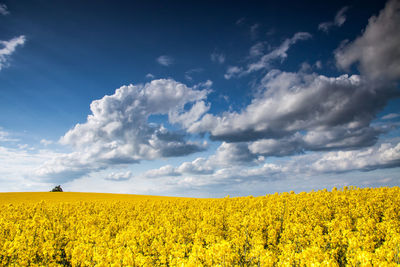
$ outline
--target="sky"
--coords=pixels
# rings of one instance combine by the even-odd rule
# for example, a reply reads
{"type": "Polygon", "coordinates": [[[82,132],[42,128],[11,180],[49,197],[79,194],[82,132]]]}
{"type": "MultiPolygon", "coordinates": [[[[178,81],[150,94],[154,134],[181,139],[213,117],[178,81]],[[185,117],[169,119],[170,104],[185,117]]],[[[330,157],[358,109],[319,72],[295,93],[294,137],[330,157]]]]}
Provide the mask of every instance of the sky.
{"type": "Polygon", "coordinates": [[[56,0],[0,1],[0,192],[33,191],[48,191],[59,183],[65,191],[122,193],[196,197],[253,196],[292,191],[299,192],[348,186],[367,187],[400,186],[400,0],[344,1],[95,1],[56,0]]]}

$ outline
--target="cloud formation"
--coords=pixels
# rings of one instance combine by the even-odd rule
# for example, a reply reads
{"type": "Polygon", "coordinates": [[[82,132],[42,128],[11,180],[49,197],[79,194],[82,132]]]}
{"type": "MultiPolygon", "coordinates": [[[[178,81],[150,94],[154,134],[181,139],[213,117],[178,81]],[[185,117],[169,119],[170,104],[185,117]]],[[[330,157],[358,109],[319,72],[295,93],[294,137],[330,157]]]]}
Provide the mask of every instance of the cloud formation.
{"type": "Polygon", "coordinates": [[[357,64],[359,70],[361,74],[373,80],[379,80],[383,81],[390,80],[396,80],[400,79],[400,37],[399,33],[400,17],[400,0],[389,0],[378,16],[372,16],[369,20],[368,24],[362,35],[352,42],[348,43],[336,50],[335,56],[338,67],[345,70],[349,69],[353,64],[357,64]]]}
{"type": "Polygon", "coordinates": [[[229,143],[223,142],[218,148],[215,153],[208,158],[198,158],[190,162],[183,162],[179,167],[174,167],[171,165],[167,165],[160,168],[147,171],[143,176],[150,178],[155,178],[165,176],[197,175],[212,175],[216,172],[221,173],[221,169],[230,169],[234,166],[256,166],[260,162],[258,157],[250,151],[245,143],[229,143]]]}
{"type": "Polygon", "coordinates": [[[126,181],[132,178],[133,176],[131,171],[127,171],[125,172],[111,172],[105,179],[105,180],[114,181],[126,181]]]}
{"type": "Polygon", "coordinates": [[[240,112],[226,112],[218,116],[207,114],[200,120],[188,127],[188,131],[193,133],[204,132],[210,132],[211,139],[229,142],[258,142],[250,145],[252,151],[269,156],[282,156],[299,153],[308,150],[341,149],[348,149],[367,146],[374,144],[382,130],[369,125],[379,111],[386,105],[388,100],[399,95],[395,87],[382,84],[369,82],[359,75],[332,77],[314,74],[284,72],[277,70],[271,70],[261,81],[261,94],[254,98],[250,104],[240,112]]]}
{"type": "Polygon", "coordinates": [[[16,37],[8,41],[0,41],[0,71],[5,67],[7,67],[9,58],[15,51],[17,47],[22,45],[24,44],[26,40],[25,36],[21,35],[22,36],[16,37]]]}
{"type": "Polygon", "coordinates": [[[400,143],[395,144],[387,143],[383,143],[383,144],[359,151],[337,151],[324,154],[323,156],[311,163],[311,169],[316,172],[322,173],[335,172],[346,172],[355,170],[368,171],[380,168],[400,167],[400,143]]]}
{"type": "MultiPolygon", "coordinates": [[[[336,63],[342,70],[358,63],[360,74],[351,75],[345,74],[332,77],[312,73],[311,65],[303,64],[298,72],[287,72],[272,68],[274,62],[287,59],[290,47],[299,41],[311,38],[309,33],[299,32],[283,41],[278,47],[264,52],[264,43],[255,44],[250,50],[247,60],[252,61],[244,66],[229,66],[225,74],[226,79],[243,76],[255,72],[262,73],[261,79],[256,81],[258,89],[250,103],[239,111],[230,110],[219,114],[210,113],[211,105],[206,99],[212,85],[210,81],[190,87],[170,79],[156,80],[143,85],[132,85],[120,87],[114,94],[92,102],[91,107],[92,113],[83,124],[78,124],[60,139],[60,143],[71,146],[75,152],[58,156],[48,161],[36,171],[39,176],[50,180],[69,181],[93,172],[105,170],[111,166],[120,167],[146,160],[182,156],[204,150],[207,145],[188,140],[188,134],[209,134],[211,140],[222,142],[214,155],[182,163],[176,167],[169,165],[143,173],[143,177],[152,178],[168,177],[180,183],[203,185],[236,181],[276,179],[291,175],[305,174],[310,175],[352,171],[356,170],[369,171],[373,169],[399,167],[400,143],[378,143],[378,137],[389,130],[382,124],[371,123],[390,100],[400,96],[396,82],[400,77],[397,49],[398,39],[393,27],[398,21],[399,1],[390,1],[377,17],[371,18],[365,32],[354,41],[341,46],[335,52],[336,63]],[[170,127],[149,122],[152,115],[162,115],[168,118],[168,123],[181,127],[181,131],[171,131],[170,127]],[[265,163],[266,157],[281,157],[277,163],[265,163]],[[382,43],[379,31],[384,32],[387,44],[382,43]],[[377,51],[377,55],[367,51],[377,51]]],[[[336,16],[334,25],[341,26],[345,20],[345,7],[336,16]]],[[[119,173],[115,173],[104,179],[113,180],[124,180],[132,176],[119,173]]],[[[160,60],[160,64],[168,66],[167,60],[160,60]]],[[[185,74],[195,73],[195,68],[185,74]]],[[[213,61],[221,63],[216,56],[213,61]]],[[[391,119],[392,115],[381,118],[391,119]]]]}
{"type": "Polygon", "coordinates": [[[2,3],[0,3],[0,15],[4,15],[4,16],[9,14],[10,13],[6,5],[2,3]]]}
{"type": "Polygon", "coordinates": [[[167,165],[160,168],[148,171],[141,175],[145,176],[143,177],[164,179],[171,176],[173,183],[181,184],[208,185],[219,183],[239,183],[248,182],[252,180],[265,181],[279,179],[301,175],[304,176],[312,176],[333,173],[343,173],[355,171],[371,171],[375,169],[398,167],[400,166],[400,143],[396,142],[389,143],[384,143],[360,150],[346,151],[321,152],[297,156],[275,163],[266,163],[250,168],[243,168],[232,162],[229,164],[224,164],[229,161],[219,162],[215,162],[218,152],[207,159],[203,158],[198,158],[191,162],[185,162],[177,167],[167,165]],[[172,177],[183,177],[181,178],[174,178],[172,177]]]}
{"type": "Polygon", "coordinates": [[[0,142],[12,142],[19,141],[18,139],[11,137],[10,133],[6,131],[2,130],[1,126],[0,128],[0,142]]]}
{"type": "MultiPolygon", "coordinates": [[[[297,72],[286,72],[275,69],[269,71],[259,82],[258,91],[249,105],[240,111],[230,111],[217,115],[207,114],[187,128],[190,133],[210,133],[210,139],[233,143],[246,143],[251,153],[261,156],[287,156],[299,154],[309,151],[338,150],[349,150],[372,146],[377,142],[379,135],[387,131],[385,127],[372,126],[371,123],[390,100],[400,96],[396,82],[400,77],[399,51],[400,41],[397,32],[400,21],[400,1],[389,1],[378,17],[372,17],[364,33],[353,42],[339,48],[335,53],[338,66],[346,68],[354,63],[359,62],[360,75],[343,75],[336,77],[329,77],[315,73],[308,73],[311,69],[301,69],[297,72]]],[[[287,39],[277,48],[264,55],[256,62],[249,64],[245,67],[232,66],[228,68],[224,78],[239,77],[250,72],[269,69],[274,59],[285,59],[290,46],[300,40],[306,40],[312,36],[307,33],[297,33],[291,38],[287,39]]],[[[344,24],[343,14],[348,8],[343,8],[338,13],[335,20],[338,25],[344,24]]],[[[260,49],[256,47],[253,54],[259,54],[260,49]]]]}
{"type": "Polygon", "coordinates": [[[221,53],[213,52],[210,57],[212,62],[213,62],[217,63],[222,64],[225,62],[225,55],[221,53]]]}
{"type": "Polygon", "coordinates": [[[101,99],[93,101],[90,106],[91,112],[85,123],[75,125],[73,129],[69,130],[60,140],[61,144],[71,146],[75,151],[56,158],[47,162],[38,169],[37,174],[43,177],[63,177],[68,180],[77,178],[92,171],[98,171],[113,165],[119,165],[137,163],[143,160],[153,160],[159,158],[182,156],[204,150],[205,145],[187,141],[185,133],[169,131],[165,126],[147,122],[151,115],[168,115],[171,122],[189,126],[207,110],[207,106],[203,101],[209,93],[208,89],[196,90],[176,81],[168,79],[160,79],[141,85],[133,85],[123,86],[116,90],[113,95],[105,96],[101,99]],[[185,110],[185,105],[192,104],[192,109],[185,110]]]}
{"type": "Polygon", "coordinates": [[[347,5],[339,10],[335,16],[334,20],[332,21],[320,23],[318,26],[318,29],[323,31],[327,33],[333,26],[340,27],[345,23],[346,19],[345,13],[349,8],[347,5]]]}
{"type": "Polygon", "coordinates": [[[0,187],[0,191],[25,191],[28,187],[31,190],[39,190],[36,188],[42,188],[45,189],[49,187],[48,183],[44,188],[42,186],[45,182],[37,179],[32,175],[37,167],[39,165],[45,161],[58,156],[60,154],[50,150],[37,150],[33,151],[28,147],[23,145],[16,148],[0,146],[0,184],[5,185],[0,187]]]}
{"type": "Polygon", "coordinates": [[[263,42],[259,42],[257,43],[250,48],[249,53],[250,57],[255,57],[262,56],[264,51],[264,44],[263,42]]]}
{"type": "Polygon", "coordinates": [[[298,41],[310,39],[312,37],[310,33],[304,32],[299,32],[295,34],[294,33],[293,37],[285,39],[283,43],[277,48],[274,49],[270,52],[264,55],[256,62],[252,63],[247,66],[246,73],[249,73],[263,69],[269,69],[270,65],[273,60],[279,59],[282,61],[286,59],[288,55],[287,56],[287,52],[291,46],[297,43],[298,41]]]}
{"type": "Polygon", "coordinates": [[[392,113],[388,114],[382,117],[382,119],[387,120],[395,119],[396,118],[400,117],[400,114],[396,113],[392,113]]]}
{"type": "Polygon", "coordinates": [[[159,56],[156,60],[160,65],[168,67],[169,66],[173,64],[174,62],[174,61],[173,57],[166,55],[161,55],[163,56],[159,56]]]}
{"type": "MultiPolygon", "coordinates": [[[[271,65],[273,61],[280,59],[282,61],[288,57],[287,52],[291,46],[298,42],[302,40],[306,40],[312,37],[310,33],[304,32],[299,32],[295,34],[294,33],[293,37],[285,39],[280,46],[274,49],[260,58],[254,62],[248,64],[245,68],[241,67],[233,66],[228,67],[225,76],[224,74],[225,79],[229,79],[233,77],[238,77],[262,70],[267,70],[271,69],[271,65]]],[[[261,49],[260,45],[251,47],[250,53],[257,54],[261,54],[261,49]]]]}
{"type": "Polygon", "coordinates": [[[155,77],[153,74],[149,73],[147,73],[145,77],[148,79],[154,79],[155,77]]]}

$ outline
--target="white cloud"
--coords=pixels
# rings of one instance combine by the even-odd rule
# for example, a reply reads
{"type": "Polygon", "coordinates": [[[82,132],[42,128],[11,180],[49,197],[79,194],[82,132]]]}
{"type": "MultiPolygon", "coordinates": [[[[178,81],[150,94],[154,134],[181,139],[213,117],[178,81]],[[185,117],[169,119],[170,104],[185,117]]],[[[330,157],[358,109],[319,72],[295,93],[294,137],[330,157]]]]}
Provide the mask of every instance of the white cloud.
{"type": "Polygon", "coordinates": [[[125,181],[131,179],[133,176],[131,171],[127,171],[125,172],[111,172],[105,179],[105,180],[116,181],[125,181]]]}
{"type": "Polygon", "coordinates": [[[264,48],[264,44],[265,43],[259,42],[257,43],[250,48],[249,53],[251,57],[257,57],[263,55],[264,48]]]}
{"type": "MultiPolygon", "coordinates": [[[[281,44],[281,45],[263,56],[255,62],[250,63],[245,68],[234,66],[230,66],[227,70],[226,74],[224,75],[225,79],[229,79],[236,76],[241,76],[249,74],[256,71],[265,70],[269,70],[271,67],[271,63],[279,58],[282,61],[288,57],[287,52],[291,46],[301,40],[306,40],[312,37],[310,33],[304,32],[297,32],[293,37],[285,39],[281,44]]],[[[261,51],[261,47],[255,47],[255,49],[253,45],[253,54],[255,53],[259,54],[261,51]]]]}
{"type": "Polygon", "coordinates": [[[339,48],[335,53],[336,60],[338,67],[346,70],[355,63],[357,63],[361,74],[373,80],[379,80],[383,81],[400,79],[400,37],[399,33],[400,17],[400,1],[396,0],[391,0],[386,3],[385,8],[376,16],[371,17],[367,26],[362,35],[355,40],[339,48]]]}
{"type": "Polygon", "coordinates": [[[316,61],[314,65],[317,69],[321,69],[322,67],[322,63],[319,59],[318,61],[316,61]]]}
{"type": "Polygon", "coordinates": [[[208,159],[200,157],[190,162],[185,162],[176,168],[171,165],[167,165],[160,168],[148,171],[144,175],[145,177],[154,178],[165,176],[197,175],[213,175],[214,173],[221,174],[221,169],[229,169],[233,166],[249,166],[258,164],[259,162],[256,155],[252,154],[245,143],[237,144],[239,143],[229,143],[223,142],[216,151],[214,155],[211,155],[208,159]]]}
{"type": "Polygon", "coordinates": [[[176,172],[182,174],[196,174],[198,175],[211,174],[215,171],[214,170],[209,161],[204,158],[198,158],[191,162],[185,162],[181,164],[177,169],[176,167],[176,172]]]}
{"type": "Polygon", "coordinates": [[[400,114],[396,113],[391,113],[389,114],[388,114],[382,117],[382,119],[387,120],[388,120],[400,117],[400,114]]]}
{"type": "Polygon", "coordinates": [[[74,152],[67,154],[60,154],[40,164],[39,167],[36,167],[33,172],[36,177],[42,181],[47,182],[65,183],[74,179],[79,178],[92,172],[97,172],[105,169],[110,165],[103,159],[98,159],[95,157],[101,157],[99,155],[102,151],[97,151],[93,152],[89,151],[85,151],[83,152],[74,152]]]}
{"type": "Polygon", "coordinates": [[[221,53],[213,52],[210,57],[212,62],[217,62],[215,63],[223,64],[225,61],[225,55],[221,53]]]}
{"type": "Polygon", "coordinates": [[[4,186],[0,186],[0,191],[21,191],[38,190],[42,189],[49,190],[49,184],[44,181],[36,179],[36,177],[32,175],[37,167],[44,162],[60,155],[61,154],[48,150],[31,151],[22,145],[20,148],[12,148],[0,146],[0,184],[4,183],[4,186]]]}
{"type": "Polygon", "coordinates": [[[6,5],[2,3],[0,3],[0,15],[8,15],[10,13],[6,5]]]}
{"type": "Polygon", "coordinates": [[[252,180],[259,181],[269,181],[285,179],[287,177],[302,177],[319,176],[334,173],[341,173],[357,171],[369,171],[381,168],[392,168],[400,166],[400,143],[383,143],[366,149],[349,151],[321,152],[291,157],[276,163],[266,163],[253,167],[248,167],[235,164],[226,164],[227,161],[220,162],[216,161],[218,152],[207,159],[203,158],[198,158],[191,162],[184,162],[180,166],[176,167],[169,165],[164,166],[158,169],[151,170],[146,172],[141,176],[152,178],[164,179],[168,176],[169,183],[179,186],[185,185],[204,186],[219,184],[228,184],[230,185],[246,183],[252,180]]]}
{"type": "Polygon", "coordinates": [[[367,171],[379,168],[398,167],[400,166],[400,143],[395,144],[383,143],[381,145],[358,151],[338,151],[326,153],[321,157],[310,164],[312,170],[323,173],[332,172],[346,172],[356,170],[362,170],[367,171]]]}
{"type": "Polygon", "coordinates": [[[212,91],[211,86],[212,88],[213,82],[210,80],[206,80],[205,82],[201,82],[193,86],[194,89],[203,88],[210,89],[210,91],[212,91]]]}
{"type": "Polygon", "coordinates": [[[234,77],[240,73],[242,73],[243,69],[239,67],[235,66],[229,66],[227,69],[226,74],[225,72],[224,77],[225,79],[229,79],[233,77],[234,77]]]}
{"type": "Polygon", "coordinates": [[[153,74],[149,73],[148,74],[147,73],[145,77],[149,79],[154,79],[155,77],[153,74]]]}
{"type": "Polygon", "coordinates": [[[1,126],[0,129],[0,142],[14,142],[19,141],[18,139],[11,137],[10,133],[2,130],[1,126]]]}
{"type": "Polygon", "coordinates": [[[30,148],[28,144],[18,144],[17,146],[20,150],[24,150],[28,149],[32,150],[31,146],[30,148]]]}
{"type": "Polygon", "coordinates": [[[318,29],[324,31],[324,32],[328,32],[329,31],[331,27],[335,26],[339,27],[343,25],[345,23],[346,19],[345,13],[349,8],[347,5],[339,10],[335,16],[334,21],[325,22],[321,23],[318,25],[318,29]]]}
{"type": "Polygon", "coordinates": [[[47,146],[53,144],[54,142],[50,140],[45,139],[41,139],[40,143],[45,146],[47,146]]]}
{"type": "Polygon", "coordinates": [[[26,40],[25,36],[21,35],[22,36],[16,37],[8,41],[0,41],[0,70],[8,66],[8,60],[10,56],[14,53],[17,46],[22,45],[24,44],[26,40]]]}
{"type": "Polygon", "coordinates": [[[171,121],[178,122],[184,125],[191,125],[194,121],[192,117],[188,117],[185,113],[194,114],[200,119],[199,110],[201,106],[206,107],[203,101],[209,92],[207,89],[195,90],[173,80],[162,79],[153,81],[144,85],[133,85],[123,86],[116,90],[113,95],[105,96],[101,99],[93,101],[90,106],[92,113],[88,117],[86,123],[78,124],[60,139],[60,143],[64,145],[70,145],[75,151],[69,154],[62,155],[47,162],[36,171],[42,177],[61,177],[66,180],[77,178],[93,171],[99,171],[114,165],[123,165],[137,163],[142,160],[150,160],[167,157],[181,156],[204,150],[205,145],[185,140],[185,133],[172,132],[160,125],[147,122],[151,115],[166,114],[171,121]],[[194,107],[188,111],[184,111],[184,106],[191,103],[194,107]]]}
{"type": "Polygon", "coordinates": [[[261,57],[259,61],[249,64],[247,68],[246,73],[249,73],[263,69],[267,69],[270,68],[270,65],[273,60],[279,59],[282,61],[287,58],[287,52],[291,46],[298,42],[302,40],[306,40],[312,37],[310,33],[304,32],[298,32],[292,37],[285,40],[279,47],[274,49],[270,52],[261,57]]]}
{"type": "Polygon", "coordinates": [[[164,176],[178,176],[182,174],[178,172],[177,172],[173,166],[171,165],[166,165],[158,169],[155,169],[147,171],[144,175],[149,178],[156,178],[164,176]]]}
{"type": "Polygon", "coordinates": [[[304,134],[297,133],[281,138],[262,139],[249,143],[249,148],[252,153],[265,156],[288,156],[297,154],[301,154],[307,151],[335,150],[342,149],[356,149],[362,147],[372,146],[377,140],[377,136],[385,131],[384,129],[369,127],[365,127],[357,129],[349,129],[347,124],[344,126],[333,127],[328,130],[311,130],[304,134]]]}
{"type": "Polygon", "coordinates": [[[159,56],[156,60],[160,65],[165,66],[169,66],[173,64],[174,62],[174,58],[170,56],[166,55],[161,55],[163,56],[159,56]]]}
{"type": "Polygon", "coordinates": [[[204,101],[198,101],[192,106],[190,110],[186,111],[182,110],[176,110],[171,112],[170,115],[170,122],[173,123],[177,123],[182,125],[183,127],[188,128],[200,119],[205,113],[209,111],[211,105],[207,105],[204,101]]]}
{"type": "Polygon", "coordinates": [[[209,165],[227,166],[236,165],[252,165],[257,163],[257,156],[250,151],[246,143],[229,143],[223,142],[218,148],[215,154],[211,158],[210,156],[210,161],[209,165]]]}
{"type": "MultiPolygon", "coordinates": [[[[226,112],[218,116],[207,114],[190,126],[187,131],[194,133],[210,132],[211,139],[232,142],[242,142],[264,140],[256,143],[258,153],[278,156],[294,154],[307,150],[338,149],[369,146],[375,143],[378,135],[384,130],[369,125],[379,111],[385,106],[388,100],[396,96],[396,89],[389,85],[375,84],[358,75],[333,77],[327,77],[322,75],[302,73],[304,72],[292,73],[272,70],[261,80],[261,92],[252,101],[249,105],[240,112],[226,112]],[[284,149],[280,151],[278,147],[284,147],[290,145],[291,149],[284,149]],[[265,152],[258,151],[263,148],[265,152]]],[[[252,145],[254,151],[256,145],[252,145]]]]}
{"type": "MultiPolygon", "coordinates": [[[[361,75],[342,75],[338,77],[329,77],[314,73],[308,74],[312,67],[307,64],[303,65],[299,72],[293,73],[276,70],[269,71],[260,82],[258,91],[251,103],[239,112],[233,111],[217,115],[207,114],[187,129],[191,133],[209,132],[211,139],[229,142],[249,142],[249,149],[254,153],[266,156],[286,156],[311,151],[349,149],[371,146],[376,143],[380,134],[388,130],[383,127],[370,126],[378,113],[385,107],[389,100],[399,96],[398,90],[392,81],[400,78],[400,40],[397,29],[400,24],[400,2],[390,1],[378,17],[372,17],[363,35],[353,42],[336,50],[336,57],[340,66],[347,67],[356,61],[360,61],[361,75]]],[[[229,67],[225,75],[226,79],[247,74],[254,71],[270,69],[272,60],[286,58],[288,49],[299,40],[306,40],[312,36],[307,33],[297,33],[291,38],[287,39],[277,48],[264,55],[256,62],[248,64],[246,68],[235,66],[229,67]]],[[[344,14],[348,7],[340,9],[335,18],[335,23],[339,26],[345,22],[344,14]]],[[[253,54],[258,54],[259,49],[255,46],[253,54]]],[[[321,68],[320,62],[314,66],[321,68]]]]}

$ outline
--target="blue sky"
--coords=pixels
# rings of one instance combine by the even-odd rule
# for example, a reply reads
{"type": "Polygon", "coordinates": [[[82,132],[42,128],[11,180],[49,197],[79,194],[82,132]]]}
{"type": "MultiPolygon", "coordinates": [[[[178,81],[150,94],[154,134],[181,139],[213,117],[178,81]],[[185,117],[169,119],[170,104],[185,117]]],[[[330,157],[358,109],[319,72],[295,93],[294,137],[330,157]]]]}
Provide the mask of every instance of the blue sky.
{"type": "Polygon", "coordinates": [[[400,63],[400,1],[379,1],[243,1],[0,1],[0,191],[47,191],[58,183],[67,191],[83,191],[207,197],[258,195],[293,190],[297,192],[352,185],[363,187],[396,186],[400,185],[400,103],[399,99],[400,63]]]}

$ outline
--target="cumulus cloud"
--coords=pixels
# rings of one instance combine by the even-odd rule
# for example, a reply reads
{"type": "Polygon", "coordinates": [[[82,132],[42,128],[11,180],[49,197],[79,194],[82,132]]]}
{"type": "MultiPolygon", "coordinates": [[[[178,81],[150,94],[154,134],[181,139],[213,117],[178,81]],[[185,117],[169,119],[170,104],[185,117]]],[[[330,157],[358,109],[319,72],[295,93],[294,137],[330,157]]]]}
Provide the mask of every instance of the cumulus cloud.
{"type": "Polygon", "coordinates": [[[0,15],[8,15],[10,13],[6,5],[2,3],[0,3],[0,15]]]}
{"type": "Polygon", "coordinates": [[[201,175],[212,174],[214,171],[210,161],[209,161],[204,158],[198,158],[191,162],[185,162],[181,164],[177,169],[176,167],[176,172],[180,174],[190,174],[201,175]]]}
{"type": "Polygon", "coordinates": [[[345,13],[349,8],[347,5],[339,10],[335,16],[334,20],[332,21],[320,23],[318,26],[318,29],[324,31],[324,32],[328,32],[333,26],[339,27],[343,25],[345,23],[346,19],[345,13]]]}
{"type": "MultiPolygon", "coordinates": [[[[224,75],[225,79],[229,79],[236,76],[241,76],[257,71],[270,69],[272,62],[278,59],[282,61],[288,57],[287,52],[291,46],[298,42],[302,40],[306,40],[312,37],[310,33],[304,32],[298,32],[291,37],[284,40],[280,46],[274,49],[268,53],[264,55],[256,61],[249,64],[244,68],[235,66],[230,66],[227,70],[226,74],[224,75]]],[[[262,47],[255,47],[255,49],[253,45],[253,53],[260,53],[262,47]]]]}
{"type": "Polygon", "coordinates": [[[154,169],[150,170],[145,173],[145,176],[149,178],[158,178],[164,176],[180,176],[181,174],[171,165],[165,165],[158,169],[154,169]]]}
{"type": "Polygon", "coordinates": [[[173,64],[174,62],[174,58],[170,56],[166,55],[161,55],[163,56],[159,56],[156,60],[160,65],[168,67],[169,66],[173,64]]]}
{"type": "Polygon", "coordinates": [[[188,184],[204,186],[208,185],[225,183],[232,184],[232,182],[238,184],[252,180],[261,181],[268,181],[280,179],[285,179],[286,177],[311,176],[318,176],[331,173],[342,173],[356,171],[371,171],[375,169],[398,167],[400,166],[400,143],[396,142],[388,142],[359,150],[343,151],[321,152],[295,156],[285,160],[275,163],[264,163],[250,168],[246,167],[244,168],[234,164],[227,165],[214,162],[216,154],[211,156],[207,159],[203,158],[199,158],[191,162],[186,162],[177,167],[169,165],[153,170],[146,172],[143,176],[154,178],[164,178],[167,176],[179,177],[170,182],[180,184],[188,184]]]}
{"type": "MultiPolygon", "coordinates": [[[[371,146],[377,142],[379,135],[387,130],[381,127],[371,126],[371,123],[390,100],[400,95],[395,82],[400,78],[400,45],[397,31],[400,24],[400,1],[389,1],[378,17],[372,17],[364,33],[353,42],[339,48],[335,54],[338,65],[345,68],[358,61],[361,75],[342,75],[334,78],[307,72],[303,68],[298,72],[285,72],[278,70],[270,70],[259,83],[259,91],[250,104],[241,111],[232,111],[217,115],[207,114],[187,128],[190,133],[209,132],[211,139],[229,142],[247,142],[251,153],[266,156],[285,156],[303,153],[307,151],[336,150],[347,150],[371,146]]],[[[225,75],[226,79],[256,71],[270,69],[272,60],[279,59],[284,60],[291,45],[300,40],[306,40],[312,36],[307,33],[297,33],[291,38],[287,39],[277,48],[262,56],[259,60],[244,67],[230,66],[225,75]]],[[[340,9],[335,18],[335,25],[340,26],[345,22],[344,14],[348,7],[340,9]]],[[[257,54],[260,49],[256,47],[253,54],[257,54]]]]}
{"type": "Polygon", "coordinates": [[[16,37],[8,41],[0,41],[0,70],[8,66],[8,62],[9,58],[15,51],[17,47],[22,45],[24,44],[26,40],[25,36],[21,35],[22,36],[16,37]]]}
{"type": "Polygon", "coordinates": [[[340,173],[356,171],[371,171],[377,169],[399,167],[400,165],[400,143],[396,142],[387,142],[385,143],[377,144],[372,147],[354,150],[342,150],[326,152],[320,152],[296,156],[290,158],[289,160],[283,161],[279,164],[267,164],[268,166],[272,166],[276,173],[281,173],[287,175],[301,174],[314,175],[318,175],[332,173],[340,173]]]}
{"type": "Polygon", "coordinates": [[[143,176],[150,178],[155,178],[165,176],[199,175],[213,175],[216,171],[220,174],[225,171],[220,169],[229,169],[233,166],[256,166],[259,162],[257,156],[251,153],[246,143],[229,143],[223,142],[218,148],[215,153],[208,158],[198,158],[190,162],[185,162],[176,168],[169,164],[158,169],[147,171],[143,176]]]}
{"type": "Polygon", "coordinates": [[[132,178],[133,176],[131,171],[127,171],[125,172],[111,172],[105,179],[105,180],[114,181],[126,181],[132,178]]]}
{"type": "Polygon", "coordinates": [[[221,53],[214,52],[210,55],[211,61],[216,63],[223,64],[225,61],[225,55],[221,53]]]}
{"type": "Polygon", "coordinates": [[[388,100],[399,95],[395,87],[384,84],[368,82],[360,75],[329,77],[315,74],[283,72],[278,70],[272,70],[261,81],[262,92],[243,110],[239,112],[226,112],[218,116],[207,114],[188,128],[188,132],[210,132],[211,139],[232,142],[251,142],[263,140],[249,146],[254,151],[261,154],[279,156],[294,154],[307,150],[340,149],[369,146],[375,143],[382,130],[369,125],[380,110],[387,104],[388,100]],[[278,149],[281,145],[287,149],[278,149]]]}
{"type": "Polygon", "coordinates": [[[366,127],[358,129],[349,130],[347,126],[338,126],[330,129],[321,131],[317,130],[311,130],[304,134],[296,133],[280,139],[263,139],[252,142],[249,143],[249,148],[252,153],[265,156],[288,156],[296,154],[301,154],[307,151],[314,151],[333,150],[344,149],[348,150],[371,146],[378,140],[378,135],[386,131],[385,129],[374,127],[366,127]]]}
{"type": "MultiPolygon", "coordinates": [[[[391,99],[399,96],[398,88],[394,82],[400,77],[397,71],[398,62],[393,43],[397,44],[397,36],[393,30],[393,20],[397,21],[398,15],[391,6],[397,6],[397,2],[391,0],[377,18],[371,18],[365,32],[353,42],[341,46],[335,53],[338,66],[345,68],[359,62],[360,75],[343,75],[332,77],[311,73],[311,67],[303,68],[297,72],[286,72],[271,68],[276,60],[285,60],[290,47],[299,41],[311,38],[310,33],[300,32],[283,41],[279,47],[265,52],[263,45],[257,44],[250,49],[250,63],[244,66],[229,66],[224,78],[238,77],[258,71],[265,71],[262,79],[258,81],[258,91],[248,106],[239,111],[227,111],[220,114],[209,114],[211,106],[206,100],[212,85],[210,81],[190,87],[170,79],[156,80],[146,84],[122,86],[114,94],[92,102],[91,113],[83,124],[78,124],[60,139],[61,144],[71,146],[74,151],[68,154],[58,155],[41,166],[35,173],[46,181],[69,181],[93,172],[107,171],[110,166],[120,167],[146,160],[187,155],[204,149],[208,145],[189,141],[188,134],[207,133],[211,140],[222,142],[213,156],[182,163],[176,167],[169,165],[143,173],[143,177],[154,178],[167,177],[177,183],[203,185],[236,181],[240,182],[249,179],[273,179],[290,175],[317,174],[363,170],[367,171],[379,168],[399,167],[399,144],[394,142],[376,145],[378,138],[386,129],[372,122],[391,99]],[[171,125],[181,127],[183,131],[171,131],[169,125],[150,124],[149,119],[153,115],[165,115],[171,125]],[[386,28],[381,31],[391,35],[385,40],[390,44],[384,45],[373,37],[386,22],[386,28]],[[378,56],[393,54],[392,59],[384,61],[390,66],[386,74],[384,64],[367,49],[377,50],[378,56]],[[265,157],[281,157],[274,163],[265,163],[265,157]],[[360,48],[360,55],[352,50],[360,48]],[[368,63],[375,66],[363,66],[368,63]]],[[[132,176],[114,172],[104,179],[121,180],[132,176]]],[[[337,20],[340,25],[344,23],[344,10],[337,20]]]]}
{"type": "Polygon", "coordinates": [[[380,168],[400,167],[400,143],[395,144],[383,143],[381,145],[358,151],[337,151],[324,154],[323,156],[311,163],[311,169],[317,172],[321,172],[325,173],[330,172],[346,172],[356,170],[368,171],[380,168]]]}
{"type": "Polygon", "coordinates": [[[400,17],[400,0],[390,0],[379,14],[370,18],[367,26],[362,35],[352,42],[348,43],[336,50],[335,54],[336,62],[339,68],[346,70],[353,64],[357,63],[361,74],[373,80],[396,80],[400,79],[400,37],[399,33],[400,17]]]}
{"type": "Polygon", "coordinates": [[[183,127],[188,128],[196,122],[210,109],[210,105],[207,104],[203,101],[198,101],[192,106],[190,110],[186,111],[181,110],[183,109],[178,109],[170,113],[170,122],[172,123],[181,124],[183,127]]]}
{"type": "Polygon", "coordinates": [[[68,180],[74,179],[93,171],[99,171],[114,165],[119,165],[137,163],[143,160],[151,160],[159,158],[182,156],[204,150],[206,144],[200,144],[196,142],[187,141],[185,133],[177,132],[172,132],[163,126],[148,122],[150,115],[166,114],[172,122],[188,126],[196,121],[192,116],[187,116],[186,112],[192,115],[197,119],[201,119],[201,114],[207,107],[203,101],[209,92],[207,89],[196,90],[176,81],[168,79],[160,79],[141,85],[131,85],[119,87],[113,95],[105,96],[101,99],[93,101],[90,106],[91,112],[85,123],[75,125],[73,129],[69,130],[60,140],[60,144],[72,146],[74,152],[60,156],[42,165],[37,171],[38,175],[44,177],[63,177],[68,180]],[[185,105],[192,105],[192,109],[185,111],[185,105]],[[205,107],[202,112],[200,107],[205,107]]]}
{"type": "Polygon", "coordinates": [[[249,149],[246,143],[229,143],[223,142],[218,148],[214,156],[210,157],[210,165],[227,166],[231,166],[232,164],[237,165],[251,165],[257,162],[257,156],[252,153],[249,149]]]}

